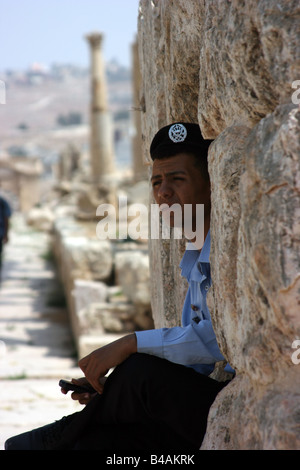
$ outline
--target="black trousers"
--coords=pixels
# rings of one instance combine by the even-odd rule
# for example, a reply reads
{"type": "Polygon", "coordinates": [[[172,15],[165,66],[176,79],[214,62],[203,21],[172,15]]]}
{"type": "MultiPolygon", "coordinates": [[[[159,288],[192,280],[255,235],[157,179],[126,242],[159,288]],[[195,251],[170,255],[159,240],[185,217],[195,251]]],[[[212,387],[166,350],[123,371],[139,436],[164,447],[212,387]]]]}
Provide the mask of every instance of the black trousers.
{"type": "Polygon", "coordinates": [[[205,434],[209,409],[218,393],[228,382],[220,383],[191,369],[154,356],[138,353],[131,356],[114,370],[107,380],[102,395],[98,395],[80,412],[73,415],[74,417],[65,430],[60,444],[57,449],[88,450],[138,450],[142,451],[165,450],[198,450],[205,434]]]}

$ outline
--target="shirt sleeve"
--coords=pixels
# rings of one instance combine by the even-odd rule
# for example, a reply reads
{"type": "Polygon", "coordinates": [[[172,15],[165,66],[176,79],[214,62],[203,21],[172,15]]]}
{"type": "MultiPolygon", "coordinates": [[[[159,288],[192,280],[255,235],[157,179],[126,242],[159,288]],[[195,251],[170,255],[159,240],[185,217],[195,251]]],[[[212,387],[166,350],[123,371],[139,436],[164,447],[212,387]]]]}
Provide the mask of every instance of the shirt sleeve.
{"type": "Polygon", "coordinates": [[[180,327],[164,328],[146,331],[136,332],[137,340],[137,348],[138,352],[150,354],[157,356],[182,365],[203,364],[211,364],[225,359],[221,352],[220,352],[212,326],[211,321],[203,319],[198,324],[194,322],[184,327],[180,327]]]}

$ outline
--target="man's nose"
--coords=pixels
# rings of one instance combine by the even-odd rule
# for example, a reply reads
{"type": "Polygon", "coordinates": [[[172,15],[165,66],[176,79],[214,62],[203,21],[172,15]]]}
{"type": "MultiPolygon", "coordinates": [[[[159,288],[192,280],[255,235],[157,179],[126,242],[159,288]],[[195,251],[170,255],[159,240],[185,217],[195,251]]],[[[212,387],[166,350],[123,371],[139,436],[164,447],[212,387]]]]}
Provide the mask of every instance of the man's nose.
{"type": "Polygon", "coordinates": [[[167,181],[162,181],[162,183],[160,185],[158,193],[158,197],[164,200],[165,200],[171,197],[173,193],[171,186],[167,181]]]}

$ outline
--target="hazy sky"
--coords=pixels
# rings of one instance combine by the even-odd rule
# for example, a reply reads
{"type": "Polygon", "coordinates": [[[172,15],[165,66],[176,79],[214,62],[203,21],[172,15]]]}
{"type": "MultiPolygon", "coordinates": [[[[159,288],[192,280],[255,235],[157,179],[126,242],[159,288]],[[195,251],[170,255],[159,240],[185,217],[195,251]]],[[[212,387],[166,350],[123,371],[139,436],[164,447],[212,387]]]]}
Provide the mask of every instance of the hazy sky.
{"type": "Polygon", "coordinates": [[[115,58],[123,65],[129,66],[131,61],[131,52],[130,47],[135,38],[137,27],[138,6],[139,0],[0,0],[0,70],[28,68],[32,63],[37,62],[49,65],[55,62],[60,63],[70,63],[89,67],[89,51],[87,43],[83,38],[85,34],[95,30],[104,33],[103,53],[105,61],[115,58]]]}

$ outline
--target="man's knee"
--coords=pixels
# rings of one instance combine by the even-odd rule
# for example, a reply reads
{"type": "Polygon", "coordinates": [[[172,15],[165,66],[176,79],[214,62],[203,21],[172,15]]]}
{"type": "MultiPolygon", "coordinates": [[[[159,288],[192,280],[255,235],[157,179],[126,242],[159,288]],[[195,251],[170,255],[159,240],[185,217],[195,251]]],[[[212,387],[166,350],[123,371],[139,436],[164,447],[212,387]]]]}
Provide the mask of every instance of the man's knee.
{"type": "Polygon", "coordinates": [[[157,363],[160,359],[147,354],[135,353],[130,356],[126,360],[116,367],[110,377],[110,382],[116,381],[119,383],[128,384],[126,385],[135,387],[141,384],[152,380],[157,374],[157,363]]]}
{"type": "Polygon", "coordinates": [[[130,356],[121,364],[116,368],[128,377],[133,378],[137,376],[141,377],[145,375],[146,376],[150,376],[154,367],[153,363],[157,361],[156,360],[155,356],[153,356],[146,354],[139,353],[135,353],[130,356]]]}

